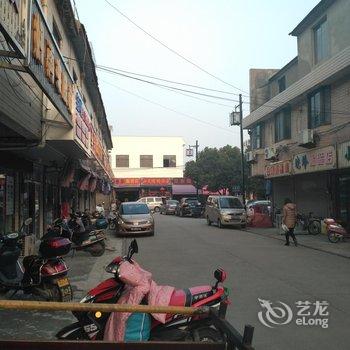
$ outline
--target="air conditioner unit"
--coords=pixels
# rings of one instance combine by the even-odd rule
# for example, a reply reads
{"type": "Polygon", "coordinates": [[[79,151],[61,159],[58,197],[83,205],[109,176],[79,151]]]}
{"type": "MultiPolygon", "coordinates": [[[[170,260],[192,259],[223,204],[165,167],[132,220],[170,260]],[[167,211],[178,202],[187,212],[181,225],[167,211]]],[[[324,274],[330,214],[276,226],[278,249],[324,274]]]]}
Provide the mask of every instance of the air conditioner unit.
{"type": "Polygon", "coordinates": [[[265,160],[273,160],[277,158],[277,152],[275,147],[268,147],[266,148],[265,149],[265,160]]]}
{"type": "Polygon", "coordinates": [[[301,131],[298,136],[298,144],[301,146],[306,147],[310,147],[314,146],[315,142],[314,135],[314,131],[311,129],[305,129],[301,131]]]}
{"type": "Polygon", "coordinates": [[[256,156],[255,152],[251,151],[250,151],[246,153],[246,160],[248,163],[252,163],[256,162],[256,156]]]}

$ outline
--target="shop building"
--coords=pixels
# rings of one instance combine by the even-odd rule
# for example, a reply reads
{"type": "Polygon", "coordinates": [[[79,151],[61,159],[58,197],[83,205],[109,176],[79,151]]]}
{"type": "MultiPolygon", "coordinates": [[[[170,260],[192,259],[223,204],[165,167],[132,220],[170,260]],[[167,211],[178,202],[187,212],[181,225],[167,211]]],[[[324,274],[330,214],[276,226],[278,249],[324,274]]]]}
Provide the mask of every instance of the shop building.
{"type": "Polygon", "coordinates": [[[244,128],[249,130],[251,141],[251,150],[246,157],[250,163],[252,176],[258,176],[267,178],[266,194],[273,200],[275,210],[282,208],[284,198],[288,197],[296,203],[300,212],[306,214],[310,212],[323,217],[334,216],[350,223],[349,170],[350,110],[350,37],[347,32],[350,27],[350,2],[346,0],[322,0],[296,27],[290,34],[298,39],[298,55],[280,70],[250,69],[250,96],[251,110],[249,115],[243,120],[244,128]]]}
{"type": "Polygon", "coordinates": [[[149,137],[127,136],[117,136],[113,138],[113,149],[111,152],[111,162],[114,174],[114,182],[118,198],[122,201],[126,199],[131,200],[135,200],[143,196],[162,196],[167,197],[176,196],[195,195],[196,191],[190,179],[183,179],[184,163],[184,150],[185,142],[182,137],[149,137]]]}
{"type": "Polygon", "coordinates": [[[71,209],[75,210],[89,208],[94,210],[96,192],[111,193],[112,171],[109,162],[108,149],[112,149],[112,142],[101,95],[99,90],[93,55],[84,27],[75,17],[70,1],[40,0],[25,0],[21,1],[0,1],[0,199],[0,234],[18,229],[26,218],[33,217],[33,223],[31,229],[37,238],[41,237],[46,227],[54,218],[67,214],[71,209]]]}

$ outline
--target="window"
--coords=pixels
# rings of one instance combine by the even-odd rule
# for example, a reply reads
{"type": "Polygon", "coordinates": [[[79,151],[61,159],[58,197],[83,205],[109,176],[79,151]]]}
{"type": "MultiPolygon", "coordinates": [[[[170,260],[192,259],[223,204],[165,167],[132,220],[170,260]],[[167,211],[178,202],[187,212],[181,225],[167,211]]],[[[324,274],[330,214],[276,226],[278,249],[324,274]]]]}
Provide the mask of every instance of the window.
{"type": "Polygon", "coordinates": [[[286,80],[284,75],[283,78],[282,76],[279,80],[278,78],[278,83],[279,93],[280,93],[286,89],[286,80]]]}
{"type": "Polygon", "coordinates": [[[163,158],[163,167],[176,167],[176,155],[164,155],[163,158]]]}
{"type": "Polygon", "coordinates": [[[154,198],[152,197],[148,197],[147,199],[147,203],[153,203],[154,202],[154,198]]]}
{"type": "Polygon", "coordinates": [[[264,129],[264,125],[263,123],[259,123],[252,129],[251,138],[252,149],[259,149],[264,147],[264,139],[263,135],[264,129]]]}
{"type": "Polygon", "coordinates": [[[129,166],[129,155],[116,155],[116,167],[123,167],[128,168],[129,166]]]}
{"type": "Polygon", "coordinates": [[[60,33],[57,25],[54,19],[53,20],[53,26],[52,33],[57,44],[60,49],[63,47],[61,47],[62,43],[62,37],[60,33]]]}
{"type": "Polygon", "coordinates": [[[314,46],[315,62],[316,64],[328,57],[328,51],[329,44],[328,40],[327,25],[326,19],[325,19],[315,27],[314,28],[314,46]]]}
{"type": "Polygon", "coordinates": [[[153,155],[140,155],[140,167],[143,168],[153,168],[153,155]]]}
{"type": "Polygon", "coordinates": [[[291,112],[290,108],[286,108],[276,114],[275,119],[275,142],[278,142],[285,139],[289,139],[291,136],[291,112]]]}
{"type": "Polygon", "coordinates": [[[309,128],[313,129],[322,125],[329,124],[331,121],[331,92],[330,87],[323,87],[322,89],[318,90],[309,96],[308,104],[309,114],[309,128]]]}

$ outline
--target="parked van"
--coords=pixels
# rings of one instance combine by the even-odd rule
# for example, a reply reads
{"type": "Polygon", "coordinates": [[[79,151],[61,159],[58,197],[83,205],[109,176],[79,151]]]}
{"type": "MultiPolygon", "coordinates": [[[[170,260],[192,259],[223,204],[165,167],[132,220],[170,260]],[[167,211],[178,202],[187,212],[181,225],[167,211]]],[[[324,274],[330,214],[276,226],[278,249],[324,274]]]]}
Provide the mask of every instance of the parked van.
{"type": "Polygon", "coordinates": [[[242,228],[246,227],[246,212],[243,205],[238,197],[230,196],[209,196],[207,200],[205,211],[205,215],[208,225],[215,223],[220,229],[224,226],[239,226],[242,228]]]}
{"type": "Polygon", "coordinates": [[[163,203],[163,201],[162,197],[143,197],[139,199],[138,198],[137,202],[141,202],[147,204],[149,210],[156,212],[159,212],[161,207],[163,203]]]}

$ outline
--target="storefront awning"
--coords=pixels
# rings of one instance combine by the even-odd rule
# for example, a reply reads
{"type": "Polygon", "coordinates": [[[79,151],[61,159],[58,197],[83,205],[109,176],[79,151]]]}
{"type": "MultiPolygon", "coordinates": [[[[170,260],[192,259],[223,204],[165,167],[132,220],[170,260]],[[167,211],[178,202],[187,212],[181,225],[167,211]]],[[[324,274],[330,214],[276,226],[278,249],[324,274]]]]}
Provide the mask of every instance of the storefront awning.
{"type": "Polygon", "coordinates": [[[195,195],[196,193],[196,188],[192,185],[172,185],[172,194],[175,195],[195,195]]]}

